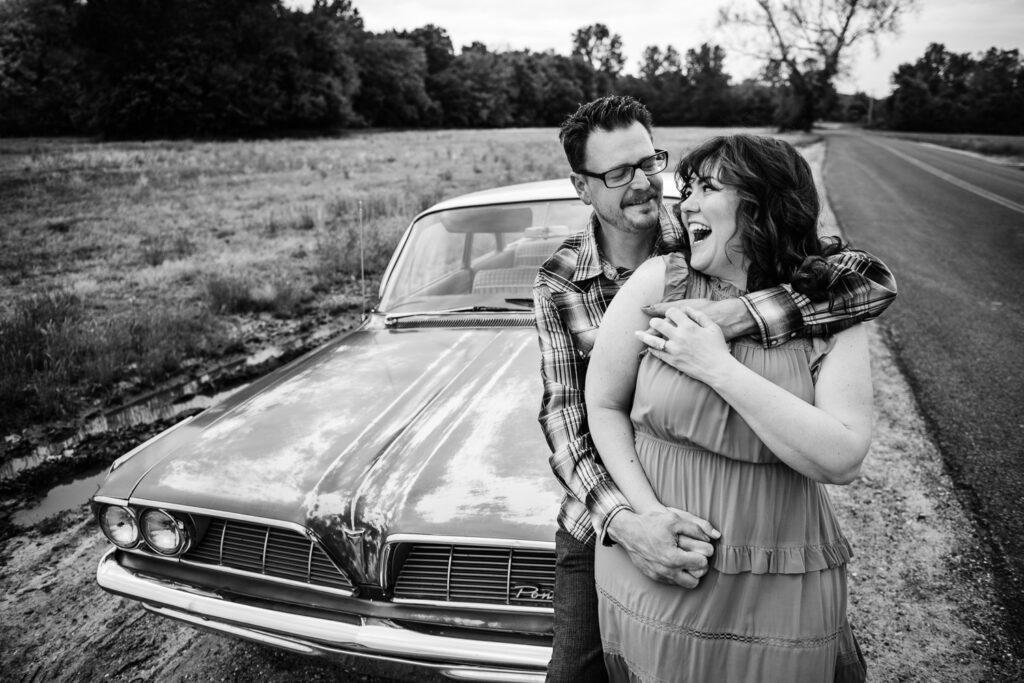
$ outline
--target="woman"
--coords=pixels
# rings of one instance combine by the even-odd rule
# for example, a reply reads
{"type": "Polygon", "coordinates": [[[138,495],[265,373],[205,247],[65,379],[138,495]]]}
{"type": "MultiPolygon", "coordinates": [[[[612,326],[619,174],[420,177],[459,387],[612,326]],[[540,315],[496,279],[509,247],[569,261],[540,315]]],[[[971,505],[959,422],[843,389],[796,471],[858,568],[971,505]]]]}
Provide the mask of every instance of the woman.
{"type": "Polygon", "coordinates": [[[839,249],[838,240],[820,241],[816,232],[819,203],[809,166],[790,144],[773,139],[739,135],[712,139],[685,157],[677,167],[690,252],[651,259],[641,266],[610,304],[593,351],[586,384],[586,399],[593,440],[607,469],[638,513],[663,505],[685,510],[710,522],[720,534],[708,572],[693,591],[655,582],[641,574],[618,547],[598,547],[596,569],[605,657],[614,680],[671,681],[801,681],[864,680],[864,665],[846,617],[846,563],[852,552],[840,529],[823,483],[844,484],[854,480],[870,443],[872,396],[866,334],[858,324],[830,338],[795,339],[768,350],[748,337],[727,345],[719,328],[708,317],[689,307],[648,323],[641,307],[656,301],[693,298],[719,299],[786,283],[811,298],[827,296],[823,257],[839,249]]]}

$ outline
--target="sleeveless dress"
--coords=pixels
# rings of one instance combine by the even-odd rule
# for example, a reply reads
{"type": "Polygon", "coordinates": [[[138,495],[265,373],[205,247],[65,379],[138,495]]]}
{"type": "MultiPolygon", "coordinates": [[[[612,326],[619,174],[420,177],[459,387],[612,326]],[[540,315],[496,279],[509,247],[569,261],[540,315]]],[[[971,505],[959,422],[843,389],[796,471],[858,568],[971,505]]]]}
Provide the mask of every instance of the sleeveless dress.
{"type": "MultiPolygon", "coordinates": [[[[692,591],[652,581],[637,570],[622,547],[598,545],[595,565],[601,632],[606,661],[613,681],[772,682],[864,681],[866,677],[864,661],[847,620],[846,563],[853,553],[840,529],[825,487],[793,470],[773,455],[735,411],[715,391],[646,353],[641,360],[631,415],[638,457],[661,503],[704,517],[721,532],[707,573],[692,591]]],[[[830,339],[794,339],[769,350],[749,338],[733,340],[731,354],[745,365],[808,402],[813,401],[816,366],[832,346],[830,339]]],[[[681,255],[669,254],[666,258],[665,301],[686,298],[725,299],[743,294],[729,285],[690,270],[681,255]]]]}

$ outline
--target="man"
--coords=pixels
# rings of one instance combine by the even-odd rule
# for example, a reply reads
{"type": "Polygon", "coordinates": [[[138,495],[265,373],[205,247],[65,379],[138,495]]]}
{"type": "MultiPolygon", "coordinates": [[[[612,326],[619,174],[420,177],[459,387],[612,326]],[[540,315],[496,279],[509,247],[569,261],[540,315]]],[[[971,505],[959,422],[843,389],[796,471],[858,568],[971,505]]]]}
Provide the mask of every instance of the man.
{"type": "MultiPolygon", "coordinates": [[[[653,148],[650,114],[643,105],[630,97],[610,96],[583,105],[561,125],[560,138],[572,171],[570,178],[581,200],[594,209],[585,231],[570,238],[542,265],[534,285],[535,308],[542,358],[543,400],[539,419],[552,452],[550,463],[565,492],[558,520],[554,608],[554,639],[548,682],[607,681],[598,627],[593,548],[596,541],[622,544],[637,567],[651,578],[692,589],[707,570],[716,532],[706,521],[670,507],[640,515],[634,512],[601,464],[589,435],[583,389],[588,359],[602,317],[611,299],[637,266],[650,257],[683,248],[682,229],[674,215],[661,202],[663,182],[659,174],[667,168],[668,154],[653,148]]],[[[756,333],[767,347],[796,334],[828,334],[881,313],[896,296],[895,282],[885,265],[863,252],[846,251],[829,259],[833,275],[832,303],[814,303],[782,286],[722,302],[685,302],[704,311],[723,328],[727,338],[756,333]]]]}

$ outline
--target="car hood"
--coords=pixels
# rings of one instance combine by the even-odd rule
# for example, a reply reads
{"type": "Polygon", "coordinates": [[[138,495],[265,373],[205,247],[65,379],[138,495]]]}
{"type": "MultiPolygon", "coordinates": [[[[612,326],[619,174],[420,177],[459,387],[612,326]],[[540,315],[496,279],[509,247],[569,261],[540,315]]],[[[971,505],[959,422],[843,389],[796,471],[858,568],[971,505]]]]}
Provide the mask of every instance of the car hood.
{"type": "Polygon", "coordinates": [[[136,478],[131,499],[297,523],[314,531],[357,583],[373,582],[382,545],[389,535],[404,534],[552,541],[560,490],[548,466],[549,451],[537,420],[541,398],[540,359],[534,327],[474,329],[363,329],[331,343],[205,412],[173,435],[175,443],[157,458],[130,459],[116,472],[118,480],[136,478]]]}

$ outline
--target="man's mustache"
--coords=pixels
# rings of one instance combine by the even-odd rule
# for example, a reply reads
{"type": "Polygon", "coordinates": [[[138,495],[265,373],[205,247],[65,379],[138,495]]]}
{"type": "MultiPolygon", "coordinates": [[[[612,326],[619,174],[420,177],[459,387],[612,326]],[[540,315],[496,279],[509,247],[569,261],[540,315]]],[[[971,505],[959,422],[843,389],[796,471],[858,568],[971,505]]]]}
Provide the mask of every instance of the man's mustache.
{"type": "Polygon", "coordinates": [[[641,204],[645,203],[651,200],[657,200],[661,193],[651,190],[631,194],[627,194],[623,199],[622,206],[627,206],[641,204]]]}

